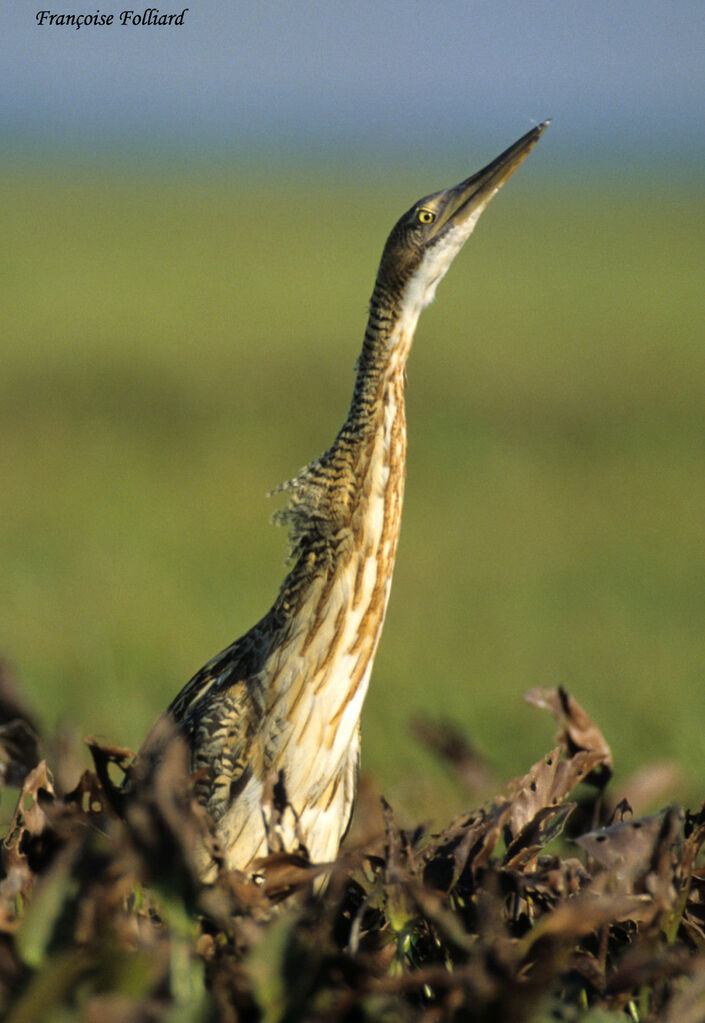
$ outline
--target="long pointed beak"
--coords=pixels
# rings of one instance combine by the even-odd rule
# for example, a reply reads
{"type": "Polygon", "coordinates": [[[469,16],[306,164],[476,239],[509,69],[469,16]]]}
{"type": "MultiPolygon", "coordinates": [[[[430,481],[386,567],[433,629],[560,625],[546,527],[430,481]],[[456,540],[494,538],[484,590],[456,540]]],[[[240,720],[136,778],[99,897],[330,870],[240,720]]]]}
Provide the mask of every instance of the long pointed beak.
{"type": "Polygon", "coordinates": [[[449,228],[462,228],[465,224],[471,230],[479,216],[496,193],[520,165],[534,147],[550,122],[546,120],[527,133],[481,170],[457,185],[446,190],[438,195],[439,202],[439,214],[433,234],[434,238],[444,233],[449,228]]]}

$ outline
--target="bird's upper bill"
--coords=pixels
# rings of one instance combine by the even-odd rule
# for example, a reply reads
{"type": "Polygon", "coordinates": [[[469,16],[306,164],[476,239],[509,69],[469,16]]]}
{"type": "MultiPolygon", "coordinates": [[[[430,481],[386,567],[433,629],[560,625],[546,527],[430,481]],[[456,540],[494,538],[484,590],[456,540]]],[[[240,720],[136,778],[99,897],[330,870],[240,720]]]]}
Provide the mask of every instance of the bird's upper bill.
{"type": "Polygon", "coordinates": [[[434,241],[451,230],[465,228],[468,236],[480,215],[497,191],[519,166],[533,148],[551,121],[546,120],[527,133],[481,170],[453,187],[434,194],[421,202],[435,212],[436,217],[428,237],[428,244],[433,245],[434,241]]]}

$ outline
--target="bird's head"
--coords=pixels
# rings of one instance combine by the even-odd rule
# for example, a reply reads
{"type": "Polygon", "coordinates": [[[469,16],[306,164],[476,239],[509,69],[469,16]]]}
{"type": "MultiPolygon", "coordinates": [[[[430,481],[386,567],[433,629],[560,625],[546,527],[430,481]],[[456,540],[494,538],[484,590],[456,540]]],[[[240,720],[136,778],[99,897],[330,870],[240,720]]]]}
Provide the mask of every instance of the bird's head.
{"type": "Polygon", "coordinates": [[[483,169],[455,186],[429,195],[416,202],[400,219],[391,231],[382,256],[377,281],[387,293],[395,296],[412,310],[419,311],[433,299],[436,286],[471,233],[479,217],[497,191],[519,166],[534,146],[550,122],[545,121],[527,133],[483,169]]]}

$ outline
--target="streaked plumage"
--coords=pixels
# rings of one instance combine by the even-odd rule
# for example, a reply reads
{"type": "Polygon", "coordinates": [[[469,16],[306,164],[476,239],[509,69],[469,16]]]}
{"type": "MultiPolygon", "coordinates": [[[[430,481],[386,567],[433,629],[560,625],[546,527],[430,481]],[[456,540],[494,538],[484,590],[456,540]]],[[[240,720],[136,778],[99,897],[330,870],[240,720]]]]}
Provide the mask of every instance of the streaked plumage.
{"type": "MultiPolygon", "coordinates": [[[[375,284],[350,410],[332,446],[282,488],[290,494],[288,507],[278,516],[289,528],[293,564],[270,611],[250,631],[210,661],[183,689],[167,710],[189,742],[198,795],[211,816],[229,867],[247,870],[256,858],[266,854],[273,839],[290,852],[303,846],[314,863],[333,859],[348,826],[355,796],[360,741],[359,720],[388,602],[401,518],[406,453],[405,366],[420,311],[432,299],[439,282],[493,195],[532,149],[547,125],[543,124],[528,133],[482,171],[457,186],[420,199],[394,226],[384,249],[375,284]],[[287,804],[278,817],[274,837],[262,795],[277,781],[287,804]]],[[[156,729],[146,740],[141,753],[152,759],[160,754],[156,729]]]]}

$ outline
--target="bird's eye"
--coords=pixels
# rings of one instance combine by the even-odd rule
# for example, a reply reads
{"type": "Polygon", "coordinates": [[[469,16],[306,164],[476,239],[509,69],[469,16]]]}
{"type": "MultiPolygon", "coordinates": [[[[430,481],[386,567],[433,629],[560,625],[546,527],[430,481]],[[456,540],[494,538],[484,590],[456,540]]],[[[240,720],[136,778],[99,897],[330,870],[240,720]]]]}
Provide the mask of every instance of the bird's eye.
{"type": "Polygon", "coordinates": [[[435,214],[427,209],[420,209],[417,214],[417,219],[419,223],[426,225],[432,223],[435,219],[435,214]]]}

